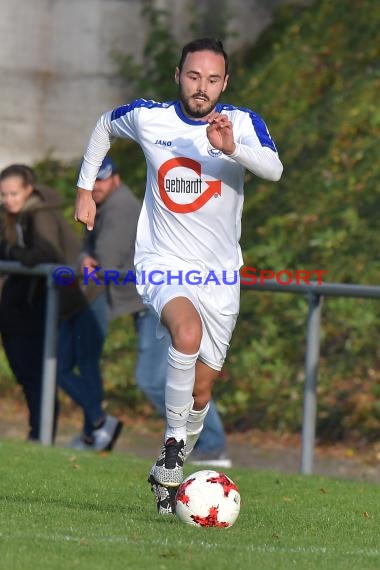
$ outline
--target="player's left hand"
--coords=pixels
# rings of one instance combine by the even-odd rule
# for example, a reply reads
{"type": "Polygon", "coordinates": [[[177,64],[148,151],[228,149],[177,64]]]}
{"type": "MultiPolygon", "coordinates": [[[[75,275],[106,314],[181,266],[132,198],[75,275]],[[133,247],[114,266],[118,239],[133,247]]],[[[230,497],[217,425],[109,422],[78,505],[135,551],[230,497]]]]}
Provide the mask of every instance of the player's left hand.
{"type": "Polygon", "coordinates": [[[206,130],[208,139],[213,148],[220,150],[225,154],[228,155],[233,153],[235,149],[235,145],[233,133],[233,127],[231,122],[226,115],[215,112],[209,115],[208,119],[209,125],[206,130]]]}

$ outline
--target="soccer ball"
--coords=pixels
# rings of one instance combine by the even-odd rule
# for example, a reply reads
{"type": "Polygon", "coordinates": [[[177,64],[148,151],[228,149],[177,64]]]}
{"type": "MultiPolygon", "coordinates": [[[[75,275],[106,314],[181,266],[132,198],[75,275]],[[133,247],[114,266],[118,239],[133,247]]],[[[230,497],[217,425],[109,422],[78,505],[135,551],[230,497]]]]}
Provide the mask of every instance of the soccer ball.
{"type": "Polygon", "coordinates": [[[240,507],[240,495],[237,487],[233,481],[223,473],[218,472],[211,470],[201,470],[190,475],[185,479],[179,487],[176,494],[176,515],[183,522],[191,525],[205,527],[229,527],[233,525],[239,515],[240,507]]]}

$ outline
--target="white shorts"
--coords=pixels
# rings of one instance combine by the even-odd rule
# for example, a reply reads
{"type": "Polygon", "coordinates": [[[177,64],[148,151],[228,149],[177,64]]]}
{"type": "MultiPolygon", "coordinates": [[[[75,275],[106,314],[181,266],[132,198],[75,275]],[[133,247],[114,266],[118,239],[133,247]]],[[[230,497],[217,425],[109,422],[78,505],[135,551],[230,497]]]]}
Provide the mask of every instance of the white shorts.
{"type": "MultiPolygon", "coordinates": [[[[240,305],[240,281],[238,271],[236,283],[230,284],[223,283],[221,278],[218,278],[219,283],[210,280],[207,284],[189,284],[184,278],[180,284],[178,278],[171,281],[167,277],[169,269],[167,265],[163,266],[161,259],[161,263],[149,264],[152,270],[146,267],[136,267],[137,289],[144,303],[150,305],[160,317],[164,306],[171,300],[178,297],[188,298],[194,305],[201,317],[203,328],[203,332],[198,359],[213,369],[220,371],[224,363],[232,334],[235,327],[240,305]]],[[[178,275],[178,270],[171,273],[178,275]]],[[[157,336],[161,336],[159,330],[157,336]]]]}

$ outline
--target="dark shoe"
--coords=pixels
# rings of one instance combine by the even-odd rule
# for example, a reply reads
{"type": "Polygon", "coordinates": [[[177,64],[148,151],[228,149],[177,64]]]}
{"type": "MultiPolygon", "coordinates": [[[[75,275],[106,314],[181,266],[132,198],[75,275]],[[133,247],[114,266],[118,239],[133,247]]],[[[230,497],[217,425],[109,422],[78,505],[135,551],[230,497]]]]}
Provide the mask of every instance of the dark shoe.
{"type": "Polygon", "coordinates": [[[157,483],[157,482],[151,472],[148,479],[151,486],[151,490],[154,494],[157,508],[157,512],[161,515],[175,515],[175,500],[176,494],[178,487],[166,487],[157,483]]]}
{"type": "Polygon", "coordinates": [[[174,438],[169,438],[161,450],[161,452],[156,462],[153,466],[150,473],[154,477],[155,482],[165,487],[177,487],[182,483],[183,479],[184,449],[184,441],[177,442],[174,438]]]}

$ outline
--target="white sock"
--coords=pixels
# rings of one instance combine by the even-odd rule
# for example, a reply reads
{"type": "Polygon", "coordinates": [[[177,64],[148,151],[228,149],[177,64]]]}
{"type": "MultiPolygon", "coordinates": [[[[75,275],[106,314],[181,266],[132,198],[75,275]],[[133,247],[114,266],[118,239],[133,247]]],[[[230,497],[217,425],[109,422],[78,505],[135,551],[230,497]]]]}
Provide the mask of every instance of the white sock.
{"type": "Polygon", "coordinates": [[[169,438],[174,438],[178,441],[183,440],[186,444],[186,425],[193,400],[192,395],[195,378],[195,365],[198,357],[198,353],[190,355],[179,352],[171,345],[168,352],[168,365],[165,394],[166,416],[167,424],[165,434],[165,441],[169,438]]]}
{"type": "Polygon", "coordinates": [[[185,457],[188,457],[192,451],[200,435],[203,428],[204,420],[209,409],[209,404],[208,402],[204,409],[198,410],[191,409],[188,418],[186,428],[187,436],[185,452],[185,457]]]}

